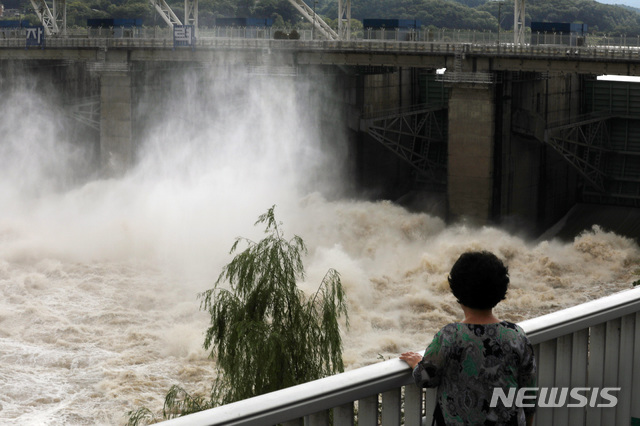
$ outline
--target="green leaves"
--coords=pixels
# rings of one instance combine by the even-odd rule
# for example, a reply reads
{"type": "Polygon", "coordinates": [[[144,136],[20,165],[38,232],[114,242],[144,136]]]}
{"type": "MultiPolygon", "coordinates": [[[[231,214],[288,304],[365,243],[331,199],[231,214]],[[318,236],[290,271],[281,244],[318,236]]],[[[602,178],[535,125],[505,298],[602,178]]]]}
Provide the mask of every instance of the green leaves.
{"type": "Polygon", "coordinates": [[[174,385],[167,394],[165,398],[165,402],[163,410],[163,416],[165,419],[169,419],[182,416],[207,409],[212,408],[211,401],[202,396],[198,395],[195,396],[191,395],[182,388],[174,385]]]}
{"type": "Polygon", "coordinates": [[[342,347],[339,318],[344,316],[348,324],[345,296],[338,272],[332,269],[327,272],[314,296],[307,298],[296,284],[305,277],[302,255],[307,254],[307,247],[298,235],[286,241],[280,224],[276,220],[273,206],[255,222],[265,226],[265,237],[257,243],[243,238],[237,239],[230,250],[232,254],[237,252],[241,243],[246,245],[223,270],[213,288],[200,294],[201,308],[210,314],[211,320],[205,338],[204,346],[215,360],[222,374],[212,392],[212,399],[222,403],[227,403],[316,379],[343,370],[342,347]]]}
{"type": "MultiPolygon", "coordinates": [[[[466,30],[497,30],[498,3],[487,0],[352,0],[352,17],[356,20],[387,17],[401,19],[420,19],[423,26],[466,30]]],[[[590,31],[637,36],[640,32],[640,15],[633,8],[602,4],[589,0],[547,0],[526,2],[526,21],[528,26],[531,21],[588,23],[590,31]]],[[[286,0],[199,0],[199,24],[204,27],[214,27],[216,17],[250,17],[274,19],[274,28],[281,28],[308,24],[297,10],[286,0]]],[[[162,24],[148,0],[72,0],[67,3],[67,21],[69,26],[86,26],[86,18],[143,18],[145,25],[162,24]]],[[[316,5],[316,11],[329,21],[337,19],[337,0],[319,0],[316,5]]],[[[513,0],[505,0],[501,6],[503,30],[513,29],[513,0]]],[[[169,0],[170,7],[182,18],[184,12],[184,2],[180,0],[169,0]]],[[[19,0],[20,9],[29,10],[30,6],[28,0],[19,0]]],[[[28,15],[34,25],[37,19],[35,15],[28,15]]]]}
{"type": "MultiPolygon", "coordinates": [[[[231,262],[224,267],[213,288],[198,295],[201,300],[201,308],[210,314],[210,323],[205,335],[204,346],[216,362],[219,374],[208,396],[192,395],[179,386],[173,386],[166,395],[163,410],[163,419],[170,419],[320,378],[343,370],[341,333],[339,319],[344,315],[346,327],[348,321],[345,295],[338,272],[332,268],[326,273],[314,295],[308,299],[296,284],[305,277],[302,256],[308,252],[302,238],[295,236],[290,240],[285,239],[280,223],[276,221],[273,205],[254,225],[264,224],[266,236],[257,243],[241,237],[233,243],[230,253],[237,253],[231,262]],[[238,253],[240,244],[248,246],[238,253]]],[[[151,411],[145,407],[129,412],[128,426],[156,420],[151,411]]]]}

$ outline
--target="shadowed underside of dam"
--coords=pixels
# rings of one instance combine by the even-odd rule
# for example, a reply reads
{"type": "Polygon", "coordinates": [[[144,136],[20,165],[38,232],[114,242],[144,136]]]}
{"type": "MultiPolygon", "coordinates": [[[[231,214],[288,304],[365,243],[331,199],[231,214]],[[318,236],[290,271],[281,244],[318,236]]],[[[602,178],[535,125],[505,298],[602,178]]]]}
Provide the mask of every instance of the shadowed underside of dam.
{"type": "MultiPolygon", "coordinates": [[[[359,169],[369,183],[377,184],[384,195],[421,210],[429,210],[453,221],[460,220],[477,224],[498,224],[513,232],[532,237],[541,236],[569,239],[594,225],[637,239],[640,235],[638,204],[640,192],[640,121],[640,85],[628,82],[596,80],[596,76],[567,73],[540,73],[502,72],[489,84],[473,82],[450,82],[430,71],[421,70],[413,77],[410,72],[402,79],[402,71],[390,75],[363,77],[370,85],[382,87],[395,77],[394,85],[402,86],[401,80],[414,82],[420,89],[415,103],[428,106],[443,105],[441,110],[426,107],[421,119],[429,136],[412,143],[413,151],[421,149],[424,167],[405,167],[412,162],[402,155],[395,155],[400,160],[390,160],[388,155],[400,142],[392,142],[391,131],[386,131],[386,140],[380,135],[391,120],[382,118],[368,120],[382,125],[360,135],[360,143],[370,149],[357,151],[362,155],[359,169]],[[377,148],[374,141],[383,141],[377,148]]],[[[398,94],[400,104],[411,95],[407,92],[398,94]]],[[[381,95],[380,99],[389,99],[389,95],[381,95]]]]}

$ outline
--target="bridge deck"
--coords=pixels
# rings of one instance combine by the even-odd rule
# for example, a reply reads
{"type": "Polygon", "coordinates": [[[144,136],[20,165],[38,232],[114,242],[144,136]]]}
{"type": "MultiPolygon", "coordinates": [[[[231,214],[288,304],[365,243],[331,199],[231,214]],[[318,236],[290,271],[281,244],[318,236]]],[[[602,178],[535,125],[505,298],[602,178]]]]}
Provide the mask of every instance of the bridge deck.
{"type": "MultiPolygon", "coordinates": [[[[172,39],[165,37],[98,38],[86,36],[72,36],[64,38],[47,39],[45,48],[25,48],[25,39],[18,37],[0,39],[0,59],[28,60],[33,59],[59,59],[92,61],[109,60],[109,55],[104,53],[113,50],[126,50],[129,54],[128,61],[187,61],[212,62],[220,60],[219,52],[236,52],[251,51],[251,57],[255,58],[257,50],[259,59],[279,52],[282,60],[293,64],[402,66],[409,67],[441,67],[452,66],[455,55],[461,55],[464,60],[475,59],[477,71],[498,71],[507,70],[538,71],[569,70],[581,73],[606,73],[626,75],[640,75],[640,47],[623,45],[596,45],[580,47],[573,47],[558,45],[537,45],[491,44],[480,39],[472,41],[411,41],[377,40],[326,41],[316,40],[281,40],[250,38],[200,37],[193,47],[174,47],[172,39]]],[[[246,61],[249,56],[243,56],[241,60],[246,61]]],[[[229,55],[224,60],[232,60],[229,55]]]]}

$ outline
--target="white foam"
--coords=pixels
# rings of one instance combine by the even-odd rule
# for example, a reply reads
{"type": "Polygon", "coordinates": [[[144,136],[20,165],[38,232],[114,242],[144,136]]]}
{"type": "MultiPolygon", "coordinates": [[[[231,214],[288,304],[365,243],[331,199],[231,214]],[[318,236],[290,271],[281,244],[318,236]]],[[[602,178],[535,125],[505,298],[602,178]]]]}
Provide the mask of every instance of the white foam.
{"type": "Polygon", "coordinates": [[[166,392],[174,383],[194,391],[207,392],[216,368],[201,347],[208,319],[195,295],[211,286],[230,257],[228,251],[237,235],[257,240],[264,234],[252,223],[274,203],[286,236],[300,235],[308,245],[307,280],[300,285],[311,295],[328,268],[338,269],[348,293],[351,329],[345,331],[344,359],[351,369],[427,343],[431,332],[462,314],[447,289],[446,276],[457,255],[468,249],[490,249],[508,261],[513,284],[508,299],[498,311],[507,319],[520,320],[616,291],[635,278],[629,265],[639,260],[640,251],[633,242],[595,228],[569,245],[552,241],[535,245],[494,228],[446,227],[442,220],[423,214],[411,213],[391,203],[352,201],[340,197],[345,141],[335,130],[316,124],[323,87],[301,82],[296,86],[253,81],[249,86],[226,80],[223,92],[216,92],[215,83],[192,102],[189,126],[180,112],[189,107],[181,100],[146,126],[138,164],[124,177],[109,180],[91,179],[77,170],[87,153],[68,141],[57,124],[56,105],[44,99],[20,104],[38,96],[25,87],[9,97],[19,106],[0,115],[1,146],[0,197],[0,380],[4,385],[0,398],[0,424],[123,424],[127,411],[145,405],[159,413],[166,392]],[[230,83],[243,99],[239,114],[225,94],[230,83]],[[213,106],[205,102],[211,99],[220,100],[213,106]]]}

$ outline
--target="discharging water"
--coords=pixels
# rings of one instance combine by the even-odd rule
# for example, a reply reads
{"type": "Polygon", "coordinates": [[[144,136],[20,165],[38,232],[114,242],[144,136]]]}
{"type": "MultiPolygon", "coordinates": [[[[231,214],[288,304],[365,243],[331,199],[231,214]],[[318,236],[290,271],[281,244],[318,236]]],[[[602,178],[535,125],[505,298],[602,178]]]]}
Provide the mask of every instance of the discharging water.
{"type": "Polygon", "coordinates": [[[535,244],[496,229],[445,225],[439,218],[409,212],[389,202],[373,203],[348,199],[344,186],[349,179],[344,138],[335,123],[315,119],[321,111],[327,116],[322,87],[300,81],[295,88],[285,81],[255,79],[249,84],[228,79],[205,88],[191,88],[196,100],[172,102],[164,111],[150,108],[135,167],[125,177],[97,179],[85,165],[88,149],[69,139],[68,122],[57,110],[55,99],[43,99],[24,84],[2,94],[6,107],[0,117],[0,282],[0,424],[33,425],[109,425],[126,423],[126,412],[143,405],[159,413],[165,392],[175,383],[194,392],[206,392],[214,378],[214,366],[202,348],[208,317],[200,311],[196,294],[210,288],[229,258],[228,251],[237,235],[259,240],[263,232],[252,223],[273,204],[288,236],[300,235],[308,245],[306,292],[314,291],[329,266],[339,270],[349,299],[350,330],[345,330],[344,360],[349,369],[425,347],[432,333],[445,323],[460,318],[462,313],[448,291],[446,275],[459,254],[470,249],[491,249],[509,264],[512,286],[497,315],[516,322],[631,287],[640,250],[632,241],[594,227],[571,243],[552,241],[535,244]]]}

